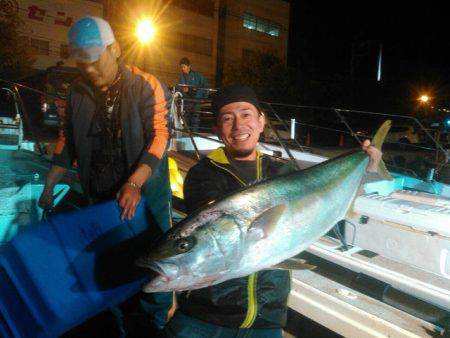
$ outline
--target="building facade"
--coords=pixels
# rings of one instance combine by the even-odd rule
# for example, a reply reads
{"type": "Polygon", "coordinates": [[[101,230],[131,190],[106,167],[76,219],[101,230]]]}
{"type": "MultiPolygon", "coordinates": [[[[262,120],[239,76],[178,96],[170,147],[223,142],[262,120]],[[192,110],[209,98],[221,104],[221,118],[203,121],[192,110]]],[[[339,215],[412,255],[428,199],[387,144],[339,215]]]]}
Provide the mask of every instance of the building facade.
{"type": "Polygon", "coordinates": [[[218,0],[199,0],[195,1],[187,0],[162,1],[156,0],[144,2],[140,0],[129,0],[125,1],[110,1],[104,5],[108,19],[112,24],[123,51],[123,57],[126,63],[134,64],[156,75],[168,85],[171,86],[177,83],[181,73],[179,63],[181,57],[187,57],[191,62],[193,70],[201,72],[209,81],[211,85],[215,84],[217,52],[218,0]],[[149,19],[155,26],[155,34],[152,40],[146,45],[140,43],[135,34],[136,24],[144,18],[149,19]]]}
{"type": "Polygon", "coordinates": [[[180,76],[179,60],[183,57],[190,58],[192,69],[202,73],[209,81],[211,87],[220,85],[222,73],[228,64],[244,59],[258,51],[271,52],[286,61],[289,24],[289,3],[282,0],[154,0],[149,1],[135,0],[5,0],[15,7],[24,23],[22,34],[29,42],[30,48],[36,58],[35,69],[44,69],[55,65],[59,61],[64,61],[65,65],[72,66],[74,62],[68,58],[67,33],[73,22],[87,15],[105,17],[112,25],[117,38],[121,45],[123,58],[126,63],[134,64],[156,75],[169,85],[176,85],[180,76]],[[140,44],[135,34],[136,23],[143,18],[147,18],[153,21],[156,28],[156,33],[152,41],[146,45],[140,44]]]}
{"type": "Polygon", "coordinates": [[[216,74],[219,81],[224,70],[228,64],[248,58],[257,52],[267,52],[275,55],[285,62],[287,61],[287,55],[289,24],[289,13],[290,7],[288,2],[281,0],[221,0],[219,8],[220,13],[219,17],[218,54],[217,70],[216,74]]]}
{"type": "Polygon", "coordinates": [[[109,1],[105,8],[116,32],[122,32],[121,44],[124,49],[125,58],[127,62],[136,64],[156,75],[169,85],[177,84],[180,74],[179,60],[186,56],[191,62],[193,70],[199,71],[208,78],[211,87],[219,86],[222,74],[228,64],[244,59],[258,51],[274,53],[284,61],[287,57],[287,50],[289,23],[289,3],[282,0],[198,0],[149,1],[147,6],[143,8],[142,1],[114,1],[109,1]],[[157,31],[153,40],[148,46],[143,46],[138,43],[130,30],[142,16],[151,19],[155,24],[157,31]]]}
{"type": "Polygon", "coordinates": [[[76,0],[7,0],[18,13],[20,18],[24,24],[21,33],[24,38],[28,40],[31,51],[36,60],[34,64],[34,68],[39,69],[45,69],[51,66],[55,66],[57,62],[62,61],[67,65],[73,65],[73,63],[68,57],[67,33],[73,22],[87,15],[99,16],[103,17],[103,7],[102,3],[98,1],[76,0]]]}

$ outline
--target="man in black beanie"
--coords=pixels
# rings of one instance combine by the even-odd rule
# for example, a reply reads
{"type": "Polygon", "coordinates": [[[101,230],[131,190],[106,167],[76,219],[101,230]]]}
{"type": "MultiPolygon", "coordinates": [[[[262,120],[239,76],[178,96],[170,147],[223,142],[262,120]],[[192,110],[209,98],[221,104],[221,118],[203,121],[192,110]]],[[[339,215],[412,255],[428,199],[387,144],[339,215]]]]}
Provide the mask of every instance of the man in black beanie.
{"type": "MultiPolygon", "coordinates": [[[[289,272],[284,270],[268,270],[255,273],[245,277],[230,280],[210,287],[183,293],[179,298],[179,309],[166,327],[166,332],[169,336],[180,337],[211,337],[221,331],[220,337],[236,337],[242,330],[254,337],[281,337],[281,328],[286,324],[287,300],[290,288],[290,279],[289,272]]],[[[259,179],[275,175],[283,164],[263,154],[255,148],[265,125],[265,118],[260,109],[258,98],[251,88],[236,85],[224,88],[215,95],[212,104],[216,117],[215,131],[224,143],[225,147],[221,147],[213,151],[190,170],[186,178],[184,186],[185,203],[189,213],[210,201],[220,199],[225,195],[243,187],[259,179]]]]}
{"type": "MultiPolygon", "coordinates": [[[[287,311],[287,300],[290,290],[290,273],[285,270],[263,270],[244,277],[234,279],[212,286],[182,293],[178,299],[179,309],[164,330],[169,337],[240,337],[279,338],[286,323],[287,311]]],[[[212,107],[216,115],[215,131],[225,146],[214,150],[189,170],[184,185],[184,196],[188,214],[211,201],[221,199],[226,195],[261,179],[276,175],[282,167],[282,162],[261,153],[257,148],[259,138],[264,129],[265,117],[260,108],[260,104],[254,91],[249,87],[234,85],[222,89],[213,97],[212,107]]],[[[370,167],[377,168],[382,153],[369,145],[366,140],[364,148],[370,156],[370,167]]]]}

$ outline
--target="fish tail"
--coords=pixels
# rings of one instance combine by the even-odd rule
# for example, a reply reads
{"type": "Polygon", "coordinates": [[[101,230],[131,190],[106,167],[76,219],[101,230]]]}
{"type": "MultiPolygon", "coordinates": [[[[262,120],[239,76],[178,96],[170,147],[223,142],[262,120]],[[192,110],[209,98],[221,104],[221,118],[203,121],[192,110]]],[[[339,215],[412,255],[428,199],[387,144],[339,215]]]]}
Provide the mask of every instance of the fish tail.
{"type": "MultiPolygon", "coordinates": [[[[391,120],[386,120],[379,128],[375,134],[373,139],[371,144],[381,151],[382,145],[390,129],[392,124],[391,120]]],[[[378,168],[378,173],[384,178],[388,180],[392,180],[393,179],[389,173],[383,160],[380,160],[380,162],[378,168]]]]}

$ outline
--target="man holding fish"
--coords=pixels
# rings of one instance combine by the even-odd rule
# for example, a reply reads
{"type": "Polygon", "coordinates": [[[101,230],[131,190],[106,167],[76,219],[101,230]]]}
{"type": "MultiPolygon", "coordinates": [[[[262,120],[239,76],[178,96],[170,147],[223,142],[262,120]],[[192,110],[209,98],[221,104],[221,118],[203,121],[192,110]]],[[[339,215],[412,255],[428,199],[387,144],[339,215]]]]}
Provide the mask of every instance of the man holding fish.
{"type": "MultiPolygon", "coordinates": [[[[221,89],[213,99],[213,111],[217,113],[215,130],[225,146],[215,150],[190,169],[184,187],[185,204],[191,215],[169,231],[159,246],[138,261],[138,265],[149,268],[160,274],[143,288],[145,292],[152,292],[172,290],[181,291],[178,310],[165,329],[170,337],[281,337],[281,329],[286,323],[288,297],[290,289],[290,275],[287,269],[301,268],[298,262],[289,260],[331,229],[336,222],[344,217],[360,183],[365,171],[374,172],[379,168],[385,174],[380,150],[370,145],[368,139],[363,143],[362,150],[328,161],[313,168],[278,176],[283,163],[257,151],[257,142],[264,129],[265,119],[254,91],[248,87],[232,86],[221,89]]],[[[389,125],[383,126],[373,140],[380,147],[389,125]]]]}

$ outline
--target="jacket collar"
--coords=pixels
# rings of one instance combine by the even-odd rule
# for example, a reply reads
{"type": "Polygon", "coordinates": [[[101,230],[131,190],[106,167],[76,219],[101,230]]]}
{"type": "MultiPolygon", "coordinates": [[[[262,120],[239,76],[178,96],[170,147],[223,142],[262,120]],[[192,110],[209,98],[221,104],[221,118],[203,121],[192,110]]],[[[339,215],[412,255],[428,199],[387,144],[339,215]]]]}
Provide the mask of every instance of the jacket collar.
{"type": "MultiPolygon", "coordinates": [[[[230,164],[230,162],[225,152],[225,148],[223,147],[219,147],[208,154],[207,157],[217,163],[222,164],[230,164]]],[[[263,155],[258,149],[256,150],[257,156],[257,160],[263,155]]]]}
{"type": "Polygon", "coordinates": [[[119,64],[119,68],[122,73],[123,79],[125,83],[131,83],[135,78],[132,73],[132,66],[121,64],[119,64]]]}

